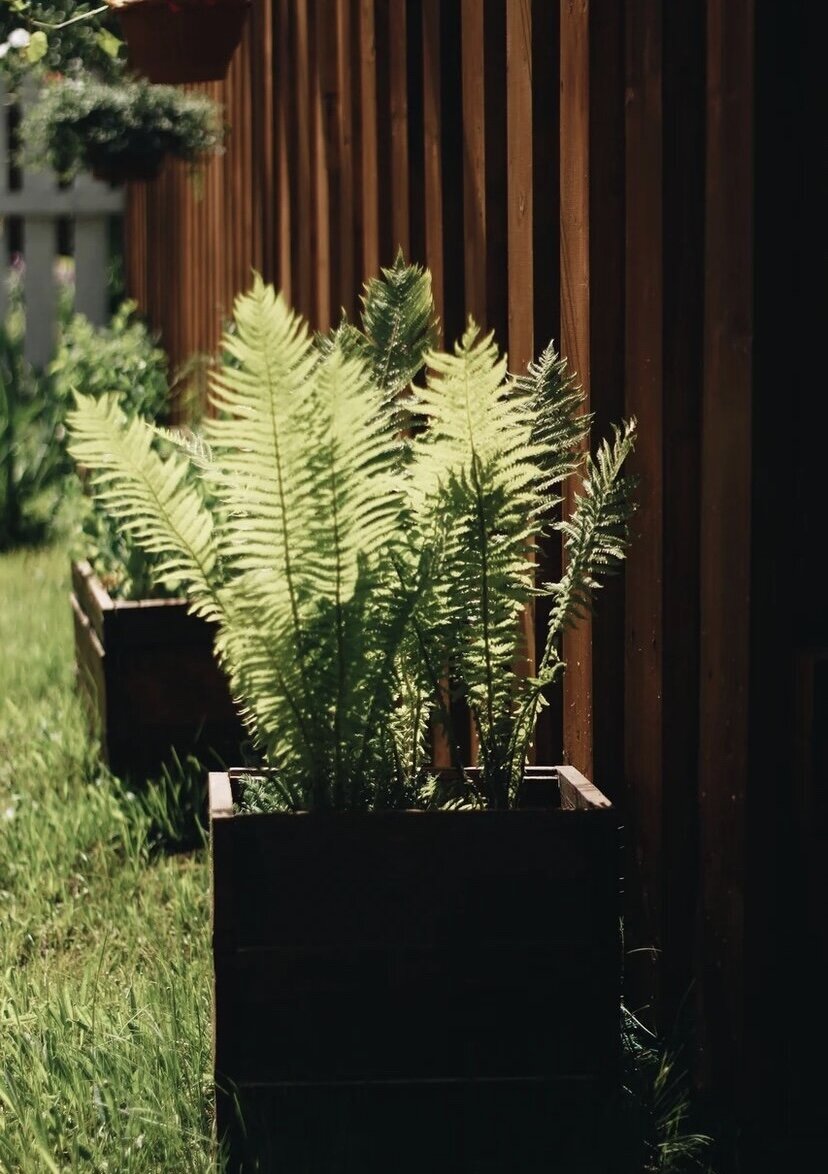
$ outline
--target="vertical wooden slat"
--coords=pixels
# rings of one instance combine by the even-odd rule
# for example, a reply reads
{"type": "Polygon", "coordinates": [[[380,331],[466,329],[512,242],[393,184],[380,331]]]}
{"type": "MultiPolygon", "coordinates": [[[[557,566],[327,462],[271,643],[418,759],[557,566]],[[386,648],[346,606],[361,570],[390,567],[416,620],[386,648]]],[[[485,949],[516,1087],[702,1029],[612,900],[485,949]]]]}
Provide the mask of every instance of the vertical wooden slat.
{"type": "Polygon", "coordinates": [[[338,285],[335,258],[335,242],[331,238],[331,224],[338,219],[338,162],[336,156],[338,144],[334,121],[338,112],[336,88],[336,14],[334,0],[315,0],[311,37],[313,61],[312,70],[313,130],[312,142],[314,209],[314,267],[315,309],[314,326],[321,331],[326,332],[332,324],[331,290],[338,285]]]}
{"type": "MultiPolygon", "coordinates": [[[[409,148],[408,137],[408,101],[406,0],[388,0],[388,58],[391,131],[391,189],[389,195],[391,202],[391,247],[394,254],[401,248],[407,259],[410,255],[409,148]]],[[[387,264],[394,260],[392,255],[382,261],[387,264]]]]}
{"type": "Polygon", "coordinates": [[[337,243],[339,271],[338,287],[334,292],[334,309],[337,315],[341,306],[349,318],[353,320],[356,310],[357,296],[354,198],[354,129],[353,90],[351,79],[354,17],[352,0],[337,0],[337,87],[339,96],[338,149],[340,175],[338,223],[334,227],[337,243]]]}
{"type": "Polygon", "coordinates": [[[699,803],[701,816],[703,1016],[707,1075],[721,1091],[740,1086],[744,1015],[742,991],[745,978],[743,880],[746,868],[746,824],[748,797],[748,686],[750,667],[751,488],[753,244],[752,195],[754,6],[751,0],[709,0],[707,11],[707,121],[703,421],[701,468],[701,649],[699,803]]]}
{"type": "Polygon", "coordinates": [[[75,219],[75,309],[86,316],[94,325],[103,326],[108,320],[107,270],[109,258],[109,226],[106,216],[86,216],[75,219]]]}
{"type": "MultiPolygon", "coordinates": [[[[589,100],[590,72],[590,0],[578,0],[560,6],[560,207],[561,349],[585,391],[585,410],[589,410],[590,366],[590,232],[590,111],[589,100]]],[[[590,620],[586,619],[564,637],[564,655],[568,667],[564,679],[564,749],[566,759],[590,779],[593,775],[592,722],[592,644],[590,620]]],[[[564,509],[572,509],[575,487],[567,485],[564,509]]]]}
{"type": "Polygon", "coordinates": [[[663,869],[664,908],[660,984],[663,1022],[673,1022],[693,983],[696,942],[698,867],[699,542],[701,393],[703,352],[704,213],[704,81],[705,77],[704,12],[696,4],[684,3],[663,7],[663,125],[670,128],[663,145],[663,449],[668,458],[663,461],[663,674],[662,795],[664,852],[670,866],[663,869]]]}
{"type": "Polygon", "coordinates": [[[24,243],[26,264],[25,295],[27,326],[24,345],[26,359],[35,367],[43,367],[53,356],[55,342],[57,297],[53,269],[56,252],[56,227],[53,217],[29,216],[24,221],[24,243]]]}
{"type": "Polygon", "coordinates": [[[643,940],[634,943],[635,947],[663,945],[662,861],[663,857],[663,664],[664,642],[662,590],[663,544],[663,463],[662,282],[663,262],[662,219],[661,0],[630,0],[627,6],[626,52],[627,60],[626,115],[627,171],[626,228],[626,382],[627,412],[640,422],[632,470],[637,474],[635,535],[626,567],[626,641],[625,710],[627,717],[625,764],[640,883],[644,901],[643,940]]]}
{"type": "Polygon", "coordinates": [[[534,316],[526,311],[534,302],[533,236],[532,85],[532,19],[531,0],[507,0],[506,11],[507,81],[507,142],[508,276],[508,342],[510,370],[522,373],[534,356],[534,316]]]}
{"type": "Polygon", "coordinates": [[[425,247],[425,264],[431,270],[436,310],[443,328],[445,314],[443,212],[442,124],[440,0],[424,0],[422,8],[424,164],[425,247]]]}
{"type": "Polygon", "coordinates": [[[312,127],[311,111],[310,36],[308,20],[308,0],[296,0],[294,7],[292,74],[294,81],[294,115],[290,127],[289,164],[293,178],[291,200],[295,215],[292,227],[292,260],[294,307],[307,317],[311,317],[313,309],[312,296],[313,282],[311,153],[310,146],[312,127]]]}
{"type": "MultiPolygon", "coordinates": [[[[527,311],[534,301],[533,237],[532,46],[532,16],[530,0],[507,0],[506,13],[507,150],[508,294],[508,350],[510,371],[523,374],[534,356],[534,315],[527,311]]],[[[522,619],[524,654],[519,670],[531,676],[536,673],[537,655],[535,644],[535,607],[531,604],[525,608],[522,619]]],[[[534,746],[529,759],[534,762],[534,746]]]]}
{"type": "Polygon", "coordinates": [[[278,3],[277,44],[278,76],[277,81],[277,110],[276,115],[278,190],[278,221],[277,230],[279,259],[278,284],[288,302],[292,305],[294,284],[291,246],[294,217],[291,180],[292,164],[290,153],[292,110],[291,92],[292,60],[291,56],[292,34],[292,6],[289,0],[273,0],[278,3]]]}
{"type": "MultiPolygon", "coordinates": [[[[559,111],[560,25],[557,5],[534,1],[532,9],[532,47],[533,235],[533,270],[535,351],[539,352],[552,340],[560,347],[560,296],[559,111]]],[[[536,760],[540,763],[562,762],[562,692],[559,685],[547,690],[547,705],[540,714],[535,737],[536,760]]],[[[558,582],[562,571],[560,533],[553,532],[541,537],[538,550],[539,578],[541,582],[558,582]]],[[[547,631],[551,599],[541,598],[535,601],[536,645],[538,651],[547,631]]]]}
{"type": "Polygon", "coordinates": [[[462,0],[462,60],[464,195],[464,254],[466,303],[468,312],[483,326],[487,322],[486,307],[486,200],[485,103],[484,6],[477,0],[462,0]]]}
{"type": "Polygon", "coordinates": [[[376,275],[379,269],[380,249],[378,170],[378,139],[375,7],[374,0],[360,0],[359,18],[360,32],[360,56],[359,61],[360,97],[361,183],[362,195],[361,204],[363,249],[362,264],[363,280],[376,275]]]}

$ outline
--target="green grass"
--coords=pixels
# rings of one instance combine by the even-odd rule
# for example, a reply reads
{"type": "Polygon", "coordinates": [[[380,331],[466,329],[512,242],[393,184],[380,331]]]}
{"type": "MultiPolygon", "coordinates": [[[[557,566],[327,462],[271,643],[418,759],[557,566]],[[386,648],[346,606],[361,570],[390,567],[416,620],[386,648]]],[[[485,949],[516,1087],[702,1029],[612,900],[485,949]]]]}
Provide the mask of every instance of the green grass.
{"type": "Polygon", "coordinates": [[[216,1161],[211,1138],[209,907],[207,853],[167,855],[153,850],[153,815],[102,769],[75,692],[67,556],[63,548],[0,557],[0,1171],[188,1172],[212,1170],[216,1161]]]}

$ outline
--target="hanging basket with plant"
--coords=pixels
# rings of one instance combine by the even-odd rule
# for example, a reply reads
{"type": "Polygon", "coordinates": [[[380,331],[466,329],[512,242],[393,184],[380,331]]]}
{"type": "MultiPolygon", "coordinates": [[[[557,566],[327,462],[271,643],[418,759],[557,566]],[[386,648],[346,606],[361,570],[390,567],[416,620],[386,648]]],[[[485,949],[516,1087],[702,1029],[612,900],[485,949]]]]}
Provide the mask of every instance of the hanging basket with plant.
{"type": "Polygon", "coordinates": [[[159,172],[166,155],[194,163],[204,155],[218,151],[224,136],[217,105],[204,96],[183,92],[173,87],[152,85],[140,80],[111,85],[90,78],[57,80],[45,87],[38,102],[26,113],[21,130],[24,160],[31,166],[49,166],[66,179],[86,170],[109,182],[153,179],[159,172]]]}
{"type": "Polygon", "coordinates": [[[118,16],[127,46],[130,66],[151,81],[159,83],[176,83],[214,81],[224,79],[231,58],[241,38],[250,0],[106,0],[118,16]]]}

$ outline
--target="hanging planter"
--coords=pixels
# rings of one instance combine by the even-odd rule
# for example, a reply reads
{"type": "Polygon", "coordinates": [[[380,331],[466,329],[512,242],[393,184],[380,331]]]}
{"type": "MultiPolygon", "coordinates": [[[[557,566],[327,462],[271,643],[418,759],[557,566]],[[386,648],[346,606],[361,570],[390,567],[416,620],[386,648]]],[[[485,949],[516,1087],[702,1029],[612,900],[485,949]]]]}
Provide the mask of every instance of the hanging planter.
{"type": "Polygon", "coordinates": [[[124,82],[116,86],[85,77],[59,80],[44,87],[38,100],[26,114],[22,127],[23,157],[30,166],[50,166],[63,178],[70,178],[82,171],[91,171],[96,178],[112,183],[153,180],[159,173],[167,155],[192,163],[219,149],[223,135],[218,106],[207,97],[168,86],[156,86],[142,80],[124,82]]]}
{"type": "Polygon", "coordinates": [[[185,83],[223,80],[232,56],[240,40],[251,0],[106,0],[119,16],[122,32],[128,48],[129,65],[153,83],[185,83]]]}
{"type": "Polygon", "coordinates": [[[92,176],[96,179],[114,186],[129,182],[148,182],[158,177],[163,161],[157,157],[143,157],[139,155],[131,156],[127,155],[119,159],[103,158],[97,163],[92,157],[87,160],[92,176]]]}

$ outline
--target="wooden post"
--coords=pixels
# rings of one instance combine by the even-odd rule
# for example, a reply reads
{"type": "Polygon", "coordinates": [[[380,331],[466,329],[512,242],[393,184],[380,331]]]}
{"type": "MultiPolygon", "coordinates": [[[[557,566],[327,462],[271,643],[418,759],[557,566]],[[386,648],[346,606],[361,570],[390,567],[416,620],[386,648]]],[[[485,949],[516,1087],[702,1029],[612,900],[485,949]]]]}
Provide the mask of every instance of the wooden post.
{"type": "MultiPolygon", "coordinates": [[[[530,0],[507,0],[506,13],[507,149],[508,298],[509,312],[508,351],[510,371],[523,375],[534,356],[534,317],[526,310],[534,301],[533,230],[532,47],[532,13],[530,0]]],[[[519,671],[533,677],[537,669],[537,651],[535,645],[535,606],[529,603],[524,610],[522,618],[523,650],[519,671]]],[[[530,761],[535,762],[534,744],[530,752],[530,761]]]]}
{"type": "MultiPolygon", "coordinates": [[[[662,277],[663,264],[662,211],[661,0],[629,0],[627,7],[626,48],[626,242],[626,411],[639,420],[639,431],[631,469],[637,475],[635,531],[626,566],[625,767],[632,842],[636,867],[632,880],[636,891],[635,930],[629,945],[637,951],[661,948],[663,919],[663,841],[662,818],[663,758],[663,667],[664,645],[662,587],[663,562],[662,277]]],[[[635,953],[636,962],[650,962],[651,973],[642,995],[650,1002],[656,982],[656,953],[635,953]]]]}
{"type": "Polygon", "coordinates": [[[701,640],[699,802],[701,817],[703,1015],[706,1075],[721,1093],[743,1086],[742,1054],[744,1017],[745,935],[744,891],[748,789],[748,687],[750,667],[751,488],[753,244],[752,236],[753,0],[709,0],[707,11],[707,121],[703,426],[701,474],[701,640]]]}
{"type": "MultiPolygon", "coordinates": [[[[590,367],[590,92],[590,0],[560,6],[561,87],[560,110],[560,197],[561,349],[585,391],[585,410],[589,411],[590,367]]],[[[591,779],[593,774],[592,725],[592,654],[591,623],[587,618],[565,636],[563,650],[568,669],[564,678],[564,750],[566,760],[591,779]]],[[[572,509],[576,486],[566,486],[564,510],[572,509]]]]}
{"type": "Polygon", "coordinates": [[[277,187],[278,284],[288,303],[293,305],[293,290],[294,276],[291,245],[294,216],[291,179],[292,161],[290,153],[291,143],[291,82],[292,7],[289,0],[278,0],[277,54],[278,60],[276,125],[277,187]]]}
{"type": "Polygon", "coordinates": [[[445,315],[444,282],[444,247],[443,168],[441,37],[439,0],[423,0],[422,19],[423,60],[422,65],[423,87],[425,244],[425,262],[431,272],[436,308],[442,329],[445,315]]]}
{"type": "Polygon", "coordinates": [[[359,76],[360,84],[361,185],[362,191],[362,238],[363,242],[362,271],[364,280],[377,275],[380,262],[380,237],[378,171],[378,122],[375,11],[374,0],[360,0],[359,16],[360,38],[359,76]]]}

